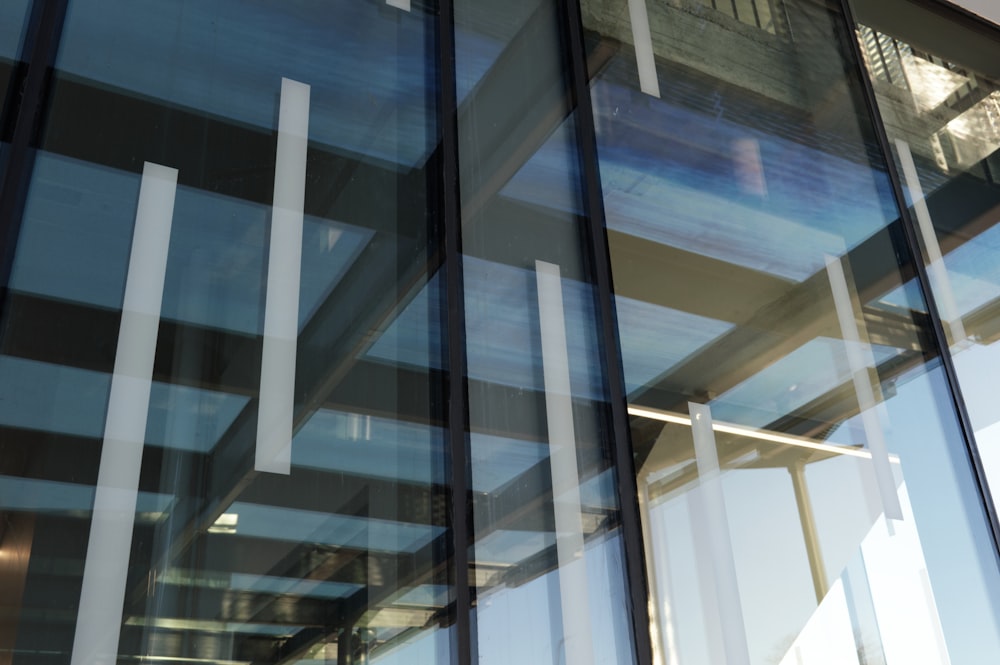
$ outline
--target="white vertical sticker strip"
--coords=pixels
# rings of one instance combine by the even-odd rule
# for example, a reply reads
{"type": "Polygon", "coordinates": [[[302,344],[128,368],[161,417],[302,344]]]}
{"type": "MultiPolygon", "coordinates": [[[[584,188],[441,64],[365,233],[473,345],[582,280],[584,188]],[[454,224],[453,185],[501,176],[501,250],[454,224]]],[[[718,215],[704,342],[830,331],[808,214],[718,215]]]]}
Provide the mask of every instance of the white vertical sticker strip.
{"type": "Polygon", "coordinates": [[[582,515],[575,433],[572,406],[566,326],[559,265],[536,260],[537,291],[540,323],[543,373],[549,442],[549,452],[563,628],[564,661],[576,665],[593,665],[593,653],[582,515]]]}
{"type": "Polygon", "coordinates": [[[903,518],[883,429],[877,409],[878,405],[868,370],[876,368],[875,359],[867,339],[862,340],[843,266],[839,258],[828,254],[826,258],[827,271],[852,379],[859,406],[861,419],[872,461],[883,509],[887,518],[899,520],[903,518]]]}
{"type": "Polygon", "coordinates": [[[941,316],[951,335],[950,344],[955,345],[963,342],[966,338],[964,326],[940,247],[933,225],[910,148],[905,141],[898,139],[895,142],[903,173],[905,183],[911,199],[919,231],[928,259],[927,267],[928,275],[941,316]]]}
{"type": "Polygon", "coordinates": [[[750,661],[734,556],[730,535],[730,530],[721,480],[721,475],[710,407],[703,404],[689,403],[693,439],[699,478],[698,497],[704,512],[704,523],[694,527],[703,529],[710,550],[707,554],[711,562],[717,601],[715,605],[725,653],[725,664],[730,665],[749,665],[750,661]]]}
{"type": "Polygon", "coordinates": [[[628,7],[641,92],[660,99],[660,91],[657,76],[655,61],[655,53],[653,48],[646,4],[646,0],[628,0],[628,7]]]}
{"type": "Polygon", "coordinates": [[[254,469],[258,471],[290,474],[299,300],[310,95],[310,86],[283,77],[281,85],[273,202],[268,263],[259,405],[254,469]]]}
{"type": "Polygon", "coordinates": [[[177,170],[146,162],[143,169],[125,289],[117,348],[109,396],[91,526],[71,660],[72,665],[91,665],[95,663],[115,663],[117,656],[141,465],[152,380],[152,376],[177,182],[177,170]]]}

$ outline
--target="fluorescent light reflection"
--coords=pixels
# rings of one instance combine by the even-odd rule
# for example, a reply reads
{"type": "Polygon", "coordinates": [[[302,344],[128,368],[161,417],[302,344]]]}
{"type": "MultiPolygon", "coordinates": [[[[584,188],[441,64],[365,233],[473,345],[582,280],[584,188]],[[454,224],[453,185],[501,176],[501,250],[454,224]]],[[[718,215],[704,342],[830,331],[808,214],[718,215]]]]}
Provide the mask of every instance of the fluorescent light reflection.
{"type": "Polygon", "coordinates": [[[177,170],[146,162],[143,169],[126,281],[118,341],[108,403],[94,505],[71,660],[72,665],[114,662],[118,650],[122,612],[138,495],[139,479],[152,383],[152,375],[177,182],[177,170]]]}
{"type": "Polygon", "coordinates": [[[584,530],[570,380],[569,359],[561,277],[559,265],[536,260],[536,283],[539,308],[543,372],[548,430],[551,478],[562,617],[563,645],[566,663],[585,665],[593,664],[586,561],[584,555],[584,530]]]}
{"type": "Polygon", "coordinates": [[[281,84],[274,189],[269,250],[255,463],[254,470],[288,475],[290,473],[296,355],[304,209],[304,199],[310,95],[310,86],[283,77],[281,84]]]}
{"type": "Polygon", "coordinates": [[[240,633],[278,637],[291,637],[300,630],[302,626],[258,623],[243,623],[226,621],[222,620],[135,616],[127,618],[125,625],[149,627],[167,630],[194,631],[213,633],[240,633]]]}
{"type": "MultiPolygon", "coordinates": [[[[807,438],[784,434],[779,434],[767,431],[719,421],[712,419],[712,429],[717,432],[732,434],[753,439],[812,449],[838,455],[845,455],[869,459],[873,456],[870,451],[858,448],[854,448],[822,443],[807,438]]],[[[632,415],[685,426],[691,426],[691,418],[681,414],[644,407],[629,405],[628,413],[632,415]]],[[[899,458],[895,455],[890,455],[890,462],[899,463],[899,458]]]]}
{"type": "Polygon", "coordinates": [[[366,627],[371,628],[386,628],[390,629],[409,628],[424,628],[435,614],[434,610],[391,607],[385,607],[377,610],[366,618],[366,627]]]}
{"type": "Polygon", "coordinates": [[[156,584],[223,590],[246,591],[280,595],[301,596],[330,599],[341,599],[364,588],[359,584],[242,573],[230,573],[177,568],[168,568],[156,576],[156,584]]]}
{"type": "Polygon", "coordinates": [[[411,9],[411,4],[410,0],[386,0],[386,4],[393,7],[409,12],[411,9]]]}
{"type": "Polygon", "coordinates": [[[251,661],[244,661],[224,660],[209,658],[183,657],[177,656],[138,656],[129,658],[143,662],[174,662],[197,663],[205,663],[219,665],[251,665],[251,661]]]}
{"type": "Polygon", "coordinates": [[[208,528],[208,533],[234,534],[237,532],[238,520],[238,514],[232,513],[224,513],[217,518],[213,525],[208,528]]]}

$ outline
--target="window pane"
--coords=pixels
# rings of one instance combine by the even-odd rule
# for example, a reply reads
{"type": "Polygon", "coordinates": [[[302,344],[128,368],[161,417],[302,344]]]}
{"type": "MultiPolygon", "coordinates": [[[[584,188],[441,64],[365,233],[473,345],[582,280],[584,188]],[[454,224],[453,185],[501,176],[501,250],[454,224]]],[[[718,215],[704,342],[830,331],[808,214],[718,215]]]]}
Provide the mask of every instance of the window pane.
{"type": "Polygon", "coordinates": [[[901,21],[889,23],[877,3],[857,2],[858,36],[915,222],[937,306],[940,312],[978,444],[995,497],[1000,489],[1000,403],[996,398],[995,379],[1000,373],[1000,255],[1000,132],[1000,33],[956,21],[907,2],[895,3],[894,10],[901,21]]]}
{"type": "MultiPolygon", "coordinates": [[[[10,117],[14,110],[8,106],[14,97],[13,76],[21,51],[28,11],[30,7],[30,0],[8,0],[0,4],[0,143],[9,143],[11,139],[10,133],[13,129],[10,117]]],[[[0,144],[0,176],[5,170],[4,148],[0,144]]]]}
{"type": "Polygon", "coordinates": [[[865,110],[855,64],[846,59],[852,36],[835,1],[790,0],[768,6],[788,27],[773,32],[724,16],[725,1],[715,10],[690,3],[583,1],[614,281],[643,521],[657,663],[977,663],[1000,654],[995,598],[1000,597],[996,557],[938,358],[933,355],[925,306],[912,276],[884,164],[865,110]]]}
{"type": "Polygon", "coordinates": [[[631,663],[633,659],[615,483],[609,448],[608,400],[601,363],[591,271],[584,241],[587,222],[582,204],[575,122],[567,90],[566,52],[557,2],[528,0],[506,3],[460,0],[456,4],[460,160],[470,421],[470,470],[473,501],[473,540],[470,553],[479,663],[631,663]]]}
{"type": "Polygon", "coordinates": [[[9,68],[19,55],[23,39],[27,15],[31,5],[31,0],[9,0],[0,7],[0,52],[0,56],[5,68],[9,68]]]}
{"type": "Polygon", "coordinates": [[[379,3],[205,0],[71,0],[62,37],[47,116],[25,208],[0,352],[0,497],[10,538],[20,539],[25,555],[8,574],[20,587],[15,634],[0,645],[17,663],[170,662],[448,662],[452,595],[447,554],[451,540],[441,393],[439,295],[430,249],[436,246],[436,9],[425,4],[407,10],[379,3]]]}

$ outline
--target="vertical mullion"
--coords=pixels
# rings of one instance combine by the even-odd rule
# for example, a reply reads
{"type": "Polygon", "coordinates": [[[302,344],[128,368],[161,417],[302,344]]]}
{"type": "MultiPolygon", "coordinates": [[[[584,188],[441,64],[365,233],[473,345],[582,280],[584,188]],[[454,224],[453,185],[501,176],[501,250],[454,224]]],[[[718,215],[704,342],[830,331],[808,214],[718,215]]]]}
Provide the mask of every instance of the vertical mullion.
{"type": "Polygon", "coordinates": [[[17,98],[12,101],[12,134],[7,155],[7,163],[0,186],[0,320],[6,307],[8,286],[28,188],[34,164],[35,149],[33,145],[40,134],[46,100],[60,37],[66,13],[68,0],[34,0],[22,49],[27,68],[17,98]]]}
{"type": "Polygon", "coordinates": [[[649,629],[648,594],[636,481],[623,370],[620,358],[609,251],[606,237],[604,208],[598,163],[596,132],[590,94],[581,12],[578,0],[561,0],[569,50],[572,107],[576,113],[576,130],[588,223],[585,232],[592,266],[600,331],[600,342],[609,393],[612,427],[612,445],[623,537],[627,593],[630,603],[632,630],[638,665],[650,665],[652,661],[652,647],[649,629]]]}
{"type": "Polygon", "coordinates": [[[842,16],[847,26],[846,37],[854,62],[856,75],[860,76],[863,98],[887,172],[896,204],[899,211],[904,240],[913,265],[915,277],[928,309],[934,350],[939,355],[977,485],[986,513],[996,554],[1000,557],[1000,521],[987,483],[985,471],[950,350],[947,345],[943,322],[931,287],[928,273],[918,241],[915,222],[912,217],[904,195],[902,181],[891,152],[888,136],[882,121],[873,86],[862,64],[860,48],[855,37],[857,24],[848,0],[840,0],[842,16]]]}
{"type": "Polygon", "coordinates": [[[472,605],[469,581],[470,505],[467,452],[468,412],[468,394],[465,343],[465,320],[459,177],[458,127],[454,19],[454,0],[438,0],[438,63],[440,71],[441,182],[443,225],[443,266],[446,278],[445,293],[446,355],[447,359],[446,386],[447,397],[446,418],[450,448],[451,522],[453,537],[453,563],[455,591],[455,628],[453,665],[470,665],[474,662],[471,619],[472,605]]]}

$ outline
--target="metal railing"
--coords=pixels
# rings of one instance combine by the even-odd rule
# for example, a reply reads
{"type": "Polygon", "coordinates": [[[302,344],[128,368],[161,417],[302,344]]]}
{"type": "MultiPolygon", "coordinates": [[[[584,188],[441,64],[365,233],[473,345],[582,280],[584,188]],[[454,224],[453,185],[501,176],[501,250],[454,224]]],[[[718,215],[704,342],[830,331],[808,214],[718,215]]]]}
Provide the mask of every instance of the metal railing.
{"type": "Polygon", "coordinates": [[[784,9],[780,0],[694,0],[699,3],[720,12],[745,24],[754,26],[772,34],[781,35],[785,33],[784,9]]]}
{"type": "Polygon", "coordinates": [[[913,83],[907,70],[907,62],[922,60],[967,79],[949,95],[942,103],[951,108],[959,109],[991,92],[995,88],[979,80],[974,72],[944,60],[932,54],[919,51],[908,44],[870,27],[861,24],[858,28],[858,36],[866,66],[873,81],[888,83],[908,91],[913,91],[913,83]],[[984,89],[984,83],[989,90],[984,89]]]}

